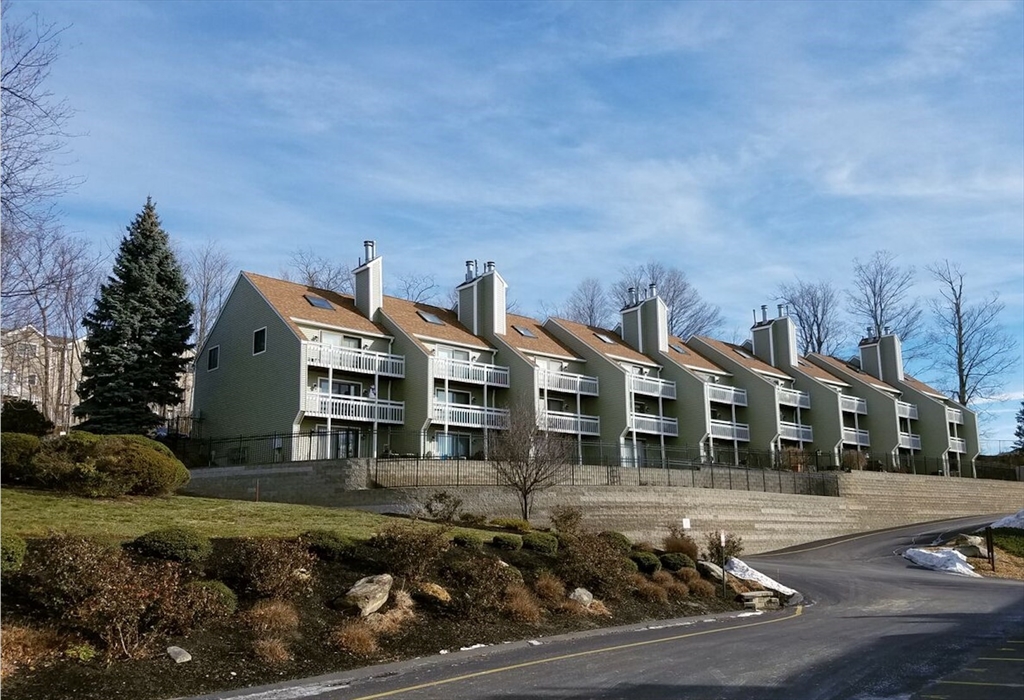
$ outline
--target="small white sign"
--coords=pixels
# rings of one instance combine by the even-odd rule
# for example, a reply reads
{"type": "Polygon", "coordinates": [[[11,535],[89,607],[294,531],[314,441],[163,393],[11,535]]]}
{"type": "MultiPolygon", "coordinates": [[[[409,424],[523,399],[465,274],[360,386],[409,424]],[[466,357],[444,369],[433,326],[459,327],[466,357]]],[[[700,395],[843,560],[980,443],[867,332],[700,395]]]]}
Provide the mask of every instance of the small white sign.
{"type": "Polygon", "coordinates": [[[720,531],[720,542],[722,547],[724,547],[726,543],[726,534],[723,529],[723,531],[720,531]]]}
{"type": "Polygon", "coordinates": [[[688,518],[683,518],[682,521],[682,529],[687,530],[691,528],[690,519],[688,518]]]}

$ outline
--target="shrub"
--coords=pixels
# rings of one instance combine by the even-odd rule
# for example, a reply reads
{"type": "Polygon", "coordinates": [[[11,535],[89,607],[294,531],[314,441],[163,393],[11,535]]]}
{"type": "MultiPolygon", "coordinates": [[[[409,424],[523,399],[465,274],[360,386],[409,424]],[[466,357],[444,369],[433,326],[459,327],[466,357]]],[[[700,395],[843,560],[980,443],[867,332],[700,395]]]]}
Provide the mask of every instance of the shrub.
{"type": "Polygon", "coordinates": [[[690,593],[699,597],[714,597],[717,592],[717,587],[709,581],[702,579],[698,579],[688,584],[690,593]]]}
{"type": "Polygon", "coordinates": [[[355,546],[355,541],[334,531],[325,529],[316,529],[306,531],[299,536],[299,541],[305,545],[309,551],[319,559],[326,561],[338,562],[343,560],[351,554],[355,546]]]}
{"type": "Polygon", "coordinates": [[[41,445],[39,438],[34,435],[19,433],[5,432],[0,443],[0,477],[3,483],[10,484],[30,483],[32,476],[32,461],[35,455],[39,452],[41,445]]]}
{"type": "Polygon", "coordinates": [[[668,595],[665,589],[657,584],[649,580],[642,575],[638,574],[632,578],[631,582],[636,593],[640,598],[648,601],[664,604],[668,602],[668,595]]]}
{"type": "Polygon", "coordinates": [[[555,536],[547,533],[532,532],[522,535],[522,546],[526,549],[552,555],[556,554],[558,549],[558,541],[555,536]]]}
{"type": "Polygon", "coordinates": [[[841,457],[841,465],[843,469],[847,471],[858,470],[863,470],[867,464],[867,456],[862,452],[855,450],[844,450],[841,457]]]}
{"type": "Polygon", "coordinates": [[[2,660],[0,667],[0,679],[5,679],[21,668],[34,668],[59,656],[65,641],[65,636],[52,629],[40,629],[4,624],[0,636],[0,644],[2,660]]]}
{"type": "Polygon", "coordinates": [[[668,571],[675,572],[683,568],[695,568],[695,563],[690,557],[684,554],[676,552],[669,552],[661,555],[659,558],[662,567],[668,571]]]}
{"type": "Polygon", "coordinates": [[[476,533],[470,532],[462,532],[453,536],[452,541],[456,546],[467,549],[476,550],[482,549],[484,541],[482,536],[476,533]]]}
{"type": "Polygon", "coordinates": [[[492,545],[500,549],[515,551],[520,550],[523,546],[523,537],[515,534],[506,534],[501,533],[494,535],[492,541],[492,545]]]}
{"type": "Polygon", "coordinates": [[[256,658],[265,663],[272,664],[276,664],[285,663],[292,660],[292,656],[287,644],[285,641],[277,638],[258,638],[253,643],[253,650],[256,658]]]}
{"type": "Polygon", "coordinates": [[[459,521],[463,524],[469,527],[479,527],[484,525],[487,523],[487,519],[485,515],[474,513],[464,512],[459,515],[459,521]]]}
{"type": "Polygon", "coordinates": [[[619,532],[613,531],[604,531],[598,534],[603,539],[620,550],[625,557],[632,551],[632,544],[628,537],[619,532]]]}
{"type": "Polygon", "coordinates": [[[382,553],[392,573],[396,576],[415,581],[422,581],[428,570],[435,565],[449,548],[448,530],[444,528],[396,523],[384,527],[368,541],[368,545],[382,553]]]}
{"type": "Polygon", "coordinates": [[[636,564],[624,557],[616,545],[597,535],[580,529],[571,534],[563,534],[559,551],[559,565],[558,572],[569,588],[580,586],[584,587],[598,595],[614,598],[623,594],[627,589],[629,576],[636,571],[636,564]]]}
{"type": "Polygon", "coordinates": [[[121,441],[130,442],[153,450],[167,457],[175,458],[173,451],[165,444],[142,435],[132,434],[119,434],[107,436],[111,438],[116,438],[121,441]]]}
{"type": "Polygon", "coordinates": [[[582,530],[583,513],[582,509],[573,506],[557,505],[551,509],[550,520],[554,529],[560,533],[570,534],[578,532],[582,530]]]}
{"type": "Polygon", "coordinates": [[[163,599],[159,605],[159,615],[166,620],[166,630],[178,634],[185,634],[210,620],[232,616],[237,608],[237,597],[226,585],[219,581],[191,581],[180,587],[174,594],[163,599]]]}
{"type": "Polygon", "coordinates": [[[636,551],[631,555],[630,559],[636,563],[639,571],[646,574],[653,574],[661,569],[661,563],[657,555],[651,552],[643,551],[636,551]]]}
{"type": "Polygon", "coordinates": [[[218,580],[191,581],[184,587],[197,592],[201,592],[201,596],[204,600],[200,605],[208,612],[207,617],[227,617],[232,615],[236,612],[238,603],[236,594],[225,584],[218,580]]]}
{"type": "Polygon", "coordinates": [[[687,531],[673,524],[670,528],[670,534],[663,539],[663,547],[666,552],[683,554],[694,561],[698,558],[698,546],[695,540],[691,537],[687,531]]]}
{"type": "Polygon", "coordinates": [[[187,527],[169,527],[145,533],[125,546],[144,556],[190,564],[202,564],[211,553],[212,547],[210,540],[196,529],[187,527]]]}
{"type": "MultiPolygon", "coordinates": [[[[191,475],[181,462],[174,457],[166,447],[141,436],[106,436],[100,442],[96,451],[95,470],[99,476],[100,487],[95,495],[124,495],[163,496],[171,493],[189,481],[191,475]],[[160,449],[150,446],[156,444],[160,449]]],[[[94,495],[87,487],[84,495],[94,495]]]]}
{"type": "Polygon", "coordinates": [[[518,622],[533,624],[539,623],[541,619],[541,608],[533,594],[523,584],[513,584],[506,589],[503,604],[503,609],[510,618],[518,622]]]}
{"type": "Polygon", "coordinates": [[[495,518],[490,521],[491,525],[505,529],[511,530],[522,533],[530,532],[532,528],[529,522],[523,519],[511,518],[495,518]]]}
{"type": "Polygon", "coordinates": [[[631,549],[632,552],[642,552],[655,553],[655,547],[650,542],[644,541],[639,541],[632,544],[631,549]]]}
{"type": "Polygon", "coordinates": [[[505,591],[508,586],[521,583],[522,577],[518,570],[493,557],[459,558],[448,562],[443,566],[443,574],[452,591],[452,606],[464,613],[476,612],[487,613],[499,608],[505,591]]]}
{"type": "Polygon", "coordinates": [[[675,576],[683,582],[687,584],[691,584],[695,581],[701,580],[701,575],[695,568],[684,568],[674,572],[675,576]]]}
{"type": "Polygon", "coordinates": [[[376,634],[362,620],[357,621],[351,621],[343,623],[334,629],[331,635],[332,640],[337,647],[359,657],[368,657],[374,655],[379,649],[376,634]]]}
{"type": "Polygon", "coordinates": [[[41,443],[39,451],[32,460],[28,482],[35,486],[60,490],[71,490],[84,485],[95,478],[95,471],[93,467],[95,452],[100,442],[99,436],[79,431],[73,431],[65,435],[53,438],[41,443]]]}
{"type": "Polygon", "coordinates": [[[461,509],[463,503],[462,499],[446,491],[439,491],[432,494],[423,505],[423,510],[429,518],[447,523],[453,522],[456,518],[461,509]]]}
{"type": "Polygon", "coordinates": [[[295,636],[299,627],[299,615],[294,605],[289,602],[281,600],[262,600],[254,604],[243,616],[244,621],[258,638],[276,638],[281,639],[295,636]]]}
{"type": "Polygon", "coordinates": [[[556,603],[565,599],[566,595],[566,590],[564,582],[556,576],[549,572],[541,570],[534,584],[534,590],[540,599],[548,603],[556,603]]]}
{"type": "Polygon", "coordinates": [[[12,533],[3,533],[0,537],[0,572],[5,574],[17,571],[22,567],[26,551],[26,543],[21,537],[12,533]]]}
{"type": "MultiPolygon", "coordinates": [[[[54,423],[45,416],[32,401],[24,399],[12,399],[4,400],[0,412],[0,430],[5,433],[17,434],[26,434],[39,437],[49,434],[54,429],[54,423]]],[[[4,440],[8,439],[5,435],[4,440]]]]}
{"type": "Polygon", "coordinates": [[[246,538],[239,540],[226,559],[222,576],[230,583],[235,584],[235,589],[261,598],[288,599],[309,591],[315,557],[299,541],[267,537],[263,538],[246,538]]]}
{"type": "Polygon", "coordinates": [[[716,531],[707,534],[705,555],[708,561],[719,563],[731,557],[737,557],[743,552],[743,545],[742,538],[732,533],[726,533],[724,548],[721,542],[721,531],[716,531]]]}

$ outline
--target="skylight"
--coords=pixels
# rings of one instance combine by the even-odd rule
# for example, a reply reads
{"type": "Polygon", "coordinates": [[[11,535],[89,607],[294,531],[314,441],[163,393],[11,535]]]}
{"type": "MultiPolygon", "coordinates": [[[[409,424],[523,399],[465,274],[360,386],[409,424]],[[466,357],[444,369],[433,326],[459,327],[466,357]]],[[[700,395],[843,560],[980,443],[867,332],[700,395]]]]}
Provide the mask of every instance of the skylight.
{"type": "Polygon", "coordinates": [[[444,325],[444,322],[436,315],[430,312],[419,310],[418,309],[417,313],[423,320],[429,323],[436,325],[444,325]]]}
{"type": "Polygon", "coordinates": [[[673,344],[669,346],[676,352],[680,354],[688,354],[686,350],[680,345],[674,344],[673,344]]]}
{"type": "Polygon", "coordinates": [[[593,334],[603,342],[607,344],[615,344],[614,340],[608,336],[602,333],[595,333],[593,334]]]}
{"type": "Polygon", "coordinates": [[[532,338],[538,338],[531,329],[521,326],[517,325],[513,325],[513,328],[521,335],[525,337],[532,338]]]}
{"type": "Polygon", "coordinates": [[[753,359],[753,357],[745,351],[739,348],[735,348],[736,353],[743,357],[747,359],[753,359]]]}
{"type": "Polygon", "coordinates": [[[333,306],[328,300],[311,294],[307,294],[303,296],[312,306],[323,309],[329,310],[333,310],[333,306]]]}

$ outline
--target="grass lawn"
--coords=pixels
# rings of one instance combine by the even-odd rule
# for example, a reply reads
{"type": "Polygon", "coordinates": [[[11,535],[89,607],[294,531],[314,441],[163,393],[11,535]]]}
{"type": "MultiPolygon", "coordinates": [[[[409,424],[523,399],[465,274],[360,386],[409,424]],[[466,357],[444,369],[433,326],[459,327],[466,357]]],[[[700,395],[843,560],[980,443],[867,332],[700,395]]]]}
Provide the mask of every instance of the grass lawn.
{"type": "Polygon", "coordinates": [[[157,528],[171,526],[187,526],[195,528],[212,537],[267,536],[293,536],[310,529],[328,529],[357,538],[369,537],[384,524],[393,520],[384,516],[353,510],[263,502],[240,501],[180,496],[154,498],[88,499],[39,491],[5,488],[0,489],[0,515],[3,531],[27,537],[44,536],[52,530],[119,541],[131,539],[157,528]]]}

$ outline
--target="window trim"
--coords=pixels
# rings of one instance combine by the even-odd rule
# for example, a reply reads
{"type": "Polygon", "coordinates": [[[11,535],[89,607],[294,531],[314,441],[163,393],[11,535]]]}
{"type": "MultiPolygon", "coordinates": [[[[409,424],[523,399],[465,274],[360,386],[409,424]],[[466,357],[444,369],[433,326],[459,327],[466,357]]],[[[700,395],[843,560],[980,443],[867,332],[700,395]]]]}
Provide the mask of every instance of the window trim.
{"type": "Polygon", "coordinates": [[[219,363],[220,345],[215,345],[207,348],[207,372],[219,370],[219,363]]]}
{"type": "Polygon", "coordinates": [[[253,330],[253,336],[252,355],[255,356],[265,353],[267,349],[267,326],[253,330]],[[256,343],[257,335],[262,332],[263,336],[262,349],[258,351],[256,349],[256,343]]]}

